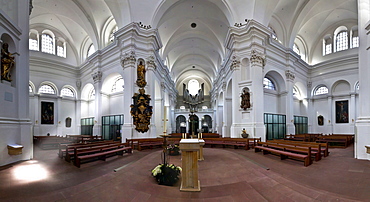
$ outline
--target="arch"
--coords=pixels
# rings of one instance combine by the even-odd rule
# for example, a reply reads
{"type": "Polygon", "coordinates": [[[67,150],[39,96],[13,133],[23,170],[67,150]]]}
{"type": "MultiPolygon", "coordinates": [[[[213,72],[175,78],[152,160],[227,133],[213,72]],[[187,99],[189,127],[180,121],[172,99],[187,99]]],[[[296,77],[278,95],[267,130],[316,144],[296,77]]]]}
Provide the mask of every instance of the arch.
{"type": "Polygon", "coordinates": [[[81,94],[81,99],[86,100],[90,99],[89,98],[89,95],[92,89],[94,89],[94,85],[90,83],[87,83],[87,85],[86,83],[82,89],[81,94]]]}
{"type": "Polygon", "coordinates": [[[334,52],[345,50],[349,49],[348,48],[348,31],[347,27],[343,26],[339,26],[334,32],[334,36],[335,42],[333,45],[334,45],[334,52]]]}
{"type": "Polygon", "coordinates": [[[284,80],[282,75],[279,72],[275,71],[272,70],[272,71],[267,72],[264,77],[265,77],[269,79],[275,84],[276,92],[280,93],[286,90],[285,80],[284,80]]]}
{"type": "Polygon", "coordinates": [[[332,90],[331,93],[333,95],[338,95],[349,94],[351,92],[351,88],[349,82],[345,80],[340,80],[336,81],[332,86],[331,89],[332,90]]]}
{"type": "Polygon", "coordinates": [[[186,133],[186,117],[182,115],[178,115],[176,118],[176,133],[186,133]]]}
{"type": "Polygon", "coordinates": [[[29,93],[35,94],[36,90],[34,89],[36,89],[35,86],[32,81],[29,81],[29,90],[30,92],[29,93]]]}
{"type": "MultiPolygon", "coordinates": [[[[101,42],[103,46],[103,47],[107,46],[113,42],[111,39],[111,34],[117,31],[118,29],[117,24],[113,16],[110,16],[106,21],[104,25],[103,26],[101,33],[102,33],[101,42]]],[[[114,39],[114,34],[113,37],[114,39]]]]}
{"type": "Polygon", "coordinates": [[[59,95],[57,86],[53,83],[49,81],[45,81],[41,83],[38,89],[38,94],[42,94],[42,92],[40,92],[40,90],[43,91],[43,86],[45,86],[45,91],[43,92],[47,93],[48,90],[51,90],[46,86],[48,86],[55,92],[51,93],[51,91],[47,94],[52,94],[59,95]]]}
{"type": "Polygon", "coordinates": [[[314,96],[328,94],[329,92],[329,90],[327,86],[323,84],[319,84],[321,85],[317,85],[314,89],[313,87],[312,94],[314,96]]]}
{"type": "Polygon", "coordinates": [[[64,96],[76,98],[78,97],[76,89],[72,86],[70,85],[64,85],[61,89],[61,91],[60,96],[64,96]],[[65,93],[67,94],[63,95],[64,89],[67,89],[73,93],[72,97],[71,94],[66,91],[65,93]]]}
{"type": "Polygon", "coordinates": [[[41,51],[45,53],[54,54],[55,54],[55,37],[54,33],[50,30],[46,29],[47,30],[42,31],[41,40],[41,51]]]}
{"type": "Polygon", "coordinates": [[[38,31],[34,29],[30,29],[29,34],[29,50],[38,51],[39,51],[39,35],[38,31]]]}
{"type": "MultiPolygon", "coordinates": [[[[118,79],[122,79],[123,81],[123,76],[122,78],[121,74],[117,73],[113,73],[109,74],[109,75],[105,77],[104,81],[102,83],[102,92],[106,94],[111,94],[115,92],[113,92],[112,91],[113,86],[118,79]]],[[[114,91],[116,92],[118,91],[114,91]]]]}
{"type": "Polygon", "coordinates": [[[359,93],[360,86],[359,81],[357,81],[354,86],[354,91],[357,93],[359,93]]]}

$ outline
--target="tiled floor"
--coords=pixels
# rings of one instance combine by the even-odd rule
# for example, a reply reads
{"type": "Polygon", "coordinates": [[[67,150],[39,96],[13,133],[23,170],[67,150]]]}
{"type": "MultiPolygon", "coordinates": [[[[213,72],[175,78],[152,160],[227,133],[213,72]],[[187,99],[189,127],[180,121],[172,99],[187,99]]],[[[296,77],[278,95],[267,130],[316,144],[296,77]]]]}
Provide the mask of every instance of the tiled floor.
{"type": "MultiPolygon", "coordinates": [[[[0,201],[150,201],[279,201],[370,201],[370,161],[366,161],[353,159],[353,146],[345,149],[330,149],[330,156],[307,167],[303,167],[303,162],[288,159],[282,161],[275,155],[263,155],[252,150],[246,151],[242,149],[204,148],[204,161],[199,162],[199,178],[201,186],[201,192],[183,192],[179,190],[180,182],[173,187],[157,185],[151,174],[151,169],[161,162],[161,153],[160,149],[136,151],[131,155],[112,157],[105,161],[98,161],[82,164],[80,169],[57,157],[57,150],[43,150],[35,149],[35,160],[14,164],[0,170],[0,201]]],[[[170,163],[181,165],[180,156],[171,156],[170,163]]]]}

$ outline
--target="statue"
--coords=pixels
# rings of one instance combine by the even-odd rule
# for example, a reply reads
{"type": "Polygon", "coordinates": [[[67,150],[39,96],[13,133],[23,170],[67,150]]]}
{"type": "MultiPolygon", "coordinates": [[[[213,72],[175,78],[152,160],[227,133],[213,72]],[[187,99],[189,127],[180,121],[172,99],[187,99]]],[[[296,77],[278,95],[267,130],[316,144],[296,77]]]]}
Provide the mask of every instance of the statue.
{"type": "Polygon", "coordinates": [[[10,72],[12,68],[13,68],[15,64],[14,57],[13,55],[19,53],[10,53],[8,50],[9,45],[6,43],[4,43],[1,52],[1,79],[4,80],[8,81],[12,81],[10,77],[11,77],[10,72]]]}
{"type": "Polygon", "coordinates": [[[140,63],[137,68],[137,80],[136,82],[138,86],[142,88],[146,86],[147,82],[145,80],[145,71],[146,73],[145,67],[142,63],[142,61],[140,61],[140,63]]]}
{"type": "Polygon", "coordinates": [[[244,138],[248,138],[249,135],[246,131],[244,127],[241,134],[241,136],[244,138]]]}
{"type": "Polygon", "coordinates": [[[244,90],[243,89],[243,93],[240,97],[242,98],[240,107],[245,110],[251,107],[250,104],[250,93],[248,91],[244,90]]]}

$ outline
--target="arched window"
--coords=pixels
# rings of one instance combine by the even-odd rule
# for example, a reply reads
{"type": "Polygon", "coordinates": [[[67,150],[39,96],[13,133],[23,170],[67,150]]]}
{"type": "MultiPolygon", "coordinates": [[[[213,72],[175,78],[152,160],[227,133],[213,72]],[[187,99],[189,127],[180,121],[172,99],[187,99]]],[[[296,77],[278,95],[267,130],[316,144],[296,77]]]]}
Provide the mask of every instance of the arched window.
{"type": "Polygon", "coordinates": [[[329,93],[328,92],[328,88],[325,86],[319,86],[315,89],[314,94],[315,95],[321,95],[329,93]]]}
{"type": "Polygon", "coordinates": [[[95,48],[93,44],[92,43],[88,49],[87,53],[87,57],[91,56],[94,52],[95,54],[95,48]]]}
{"type": "Polygon", "coordinates": [[[74,92],[69,88],[65,87],[61,90],[61,96],[71,97],[75,97],[75,96],[74,92]]]}
{"type": "Polygon", "coordinates": [[[337,34],[336,39],[336,51],[340,51],[348,49],[348,35],[347,31],[341,31],[341,32],[337,34]]]}
{"type": "Polygon", "coordinates": [[[48,53],[51,54],[55,54],[54,45],[54,40],[52,36],[48,34],[44,33],[43,35],[42,33],[42,52],[48,53]]]}
{"type": "Polygon", "coordinates": [[[194,95],[198,94],[199,88],[199,82],[197,80],[193,79],[191,79],[188,83],[188,87],[189,93],[190,95],[194,95]]]}
{"type": "Polygon", "coordinates": [[[293,46],[293,51],[299,55],[300,55],[300,51],[297,45],[295,43],[293,46]]]}
{"type": "Polygon", "coordinates": [[[323,40],[323,55],[327,55],[332,53],[332,38],[328,36],[329,37],[325,37],[323,40]]]}
{"type": "Polygon", "coordinates": [[[89,99],[95,99],[95,89],[92,89],[89,94],[89,99]]]}
{"type": "Polygon", "coordinates": [[[30,32],[29,37],[29,50],[39,51],[39,47],[38,36],[37,32],[30,32]]]}
{"type": "Polygon", "coordinates": [[[276,34],[275,30],[271,27],[268,28],[272,31],[271,36],[274,40],[278,40],[277,34],[276,34]]]}
{"type": "Polygon", "coordinates": [[[276,90],[274,83],[268,78],[265,77],[263,80],[263,87],[267,89],[274,90],[276,90]]]}
{"type": "Polygon", "coordinates": [[[359,47],[359,40],[358,31],[357,29],[353,29],[352,31],[352,35],[351,48],[354,48],[359,47]]]}
{"type": "Polygon", "coordinates": [[[65,42],[62,40],[58,40],[57,45],[57,55],[60,57],[64,57],[65,59],[66,55],[65,42]]]}
{"type": "Polygon", "coordinates": [[[124,89],[124,81],[122,77],[121,77],[117,79],[113,85],[112,88],[111,92],[113,93],[116,92],[122,92],[124,89]]]}
{"type": "Polygon", "coordinates": [[[55,94],[55,90],[51,85],[45,84],[43,85],[39,88],[39,93],[51,94],[55,94]]]}
{"type": "Polygon", "coordinates": [[[110,33],[109,37],[109,41],[112,42],[114,41],[114,33],[119,29],[117,28],[119,27],[115,26],[110,33]]]}

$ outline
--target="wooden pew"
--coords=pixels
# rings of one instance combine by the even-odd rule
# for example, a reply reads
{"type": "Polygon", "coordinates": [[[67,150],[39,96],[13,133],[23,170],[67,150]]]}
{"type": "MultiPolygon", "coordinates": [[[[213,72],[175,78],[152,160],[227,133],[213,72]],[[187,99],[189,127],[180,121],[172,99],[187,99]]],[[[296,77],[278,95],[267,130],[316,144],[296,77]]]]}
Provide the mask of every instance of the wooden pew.
{"type": "Polygon", "coordinates": [[[329,148],[327,143],[324,143],[308,142],[292,141],[288,140],[276,139],[274,140],[270,140],[268,141],[281,142],[297,145],[310,146],[311,146],[311,150],[318,151],[319,151],[318,147],[320,147],[320,150],[322,154],[321,156],[327,157],[329,154],[329,148]]]}
{"type": "Polygon", "coordinates": [[[121,154],[122,156],[124,152],[127,153],[132,153],[132,148],[127,146],[126,147],[126,143],[121,143],[113,145],[108,145],[92,148],[87,148],[81,149],[75,148],[74,151],[74,165],[80,168],[81,161],[88,159],[93,159],[97,158],[105,161],[107,157],[114,155],[121,154]]]}
{"type": "Polygon", "coordinates": [[[61,153],[62,157],[65,155],[65,159],[68,163],[69,162],[72,160],[74,160],[74,152],[76,148],[81,149],[87,148],[86,149],[97,147],[111,145],[118,144],[121,142],[115,142],[111,140],[110,141],[106,141],[93,143],[80,143],[76,145],[68,145],[63,149],[60,150],[62,154],[61,153]]]}
{"type": "Polygon", "coordinates": [[[304,164],[304,166],[308,166],[312,163],[311,158],[311,147],[303,148],[293,148],[289,146],[277,146],[276,144],[265,142],[259,142],[257,146],[255,146],[255,152],[257,152],[262,151],[264,155],[270,153],[272,153],[280,156],[281,160],[283,160],[289,157],[290,158],[299,160],[303,160],[304,164]],[[288,150],[292,150],[294,149],[295,151],[299,151],[302,153],[298,153],[290,151],[288,150]]]}
{"type": "MultiPolygon", "coordinates": [[[[311,157],[314,157],[315,161],[317,161],[321,160],[321,153],[322,153],[320,144],[306,144],[303,142],[290,141],[282,140],[268,140],[270,141],[266,141],[271,144],[271,145],[276,144],[280,146],[287,146],[295,148],[306,148],[311,147],[311,157]]],[[[288,149],[288,151],[297,152],[297,153],[301,153],[300,150],[295,151],[294,149],[288,149]]],[[[304,151],[303,153],[305,153],[304,151]]]]}
{"type": "Polygon", "coordinates": [[[58,148],[59,150],[58,155],[61,159],[62,158],[66,156],[66,151],[73,151],[74,147],[90,147],[96,145],[100,145],[110,143],[114,143],[114,141],[112,140],[104,140],[96,142],[78,143],[60,143],[58,148]]]}
{"type": "Polygon", "coordinates": [[[321,142],[327,143],[331,147],[335,147],[344,148],[348,147],[349,144],[351,144],[351,136],[341,135],[324,135],[317,138],[316,142],[323,143],[321,142]]]}

